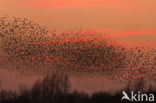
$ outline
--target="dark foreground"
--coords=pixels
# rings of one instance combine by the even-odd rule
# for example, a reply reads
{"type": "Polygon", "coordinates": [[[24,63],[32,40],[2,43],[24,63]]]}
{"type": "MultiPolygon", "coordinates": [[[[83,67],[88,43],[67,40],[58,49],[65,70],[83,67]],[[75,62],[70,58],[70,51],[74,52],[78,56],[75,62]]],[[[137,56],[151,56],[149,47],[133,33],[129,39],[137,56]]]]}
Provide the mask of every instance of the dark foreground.
{"type": "MultiPolygon", "coordinates": [[[[83,92],[79,92],[75,91],[74,92],[70,92],[70,84],[68,78],[68,76],[60,73],[53,73],[48,75],[42,80],[38,80],[31,89],[27,89],[23,86],[19,87],[20,93],[18,93],[14,91],[9,91],[1,90],[0,93],[0,103],[135,103],[134,101],[132,102],[125,100],[121,101],[122,96],[123,96],[122,92],[123,90],[130,95],[131,90],[125,88],[117,93],[113,95],[103,92],[101,92],[95,93],[90,96],[87,94],[83,92]]],[[[136,90],[132,90],[136,93],[138,92],[138,88],[140,92],[143,85],[138,84],[136,85],[137,89],[136,90]]],[[[153,93],[152,94],[156,95],[156,92],[152,91],[152,89],[151,89],[147,92],[145,93],[149,94],[153,93]]],[[[138,102],[136,103],[150,103],[149,102],[138,102]]],[[[150,102],[151,103],[153,103],[154,102],[150,102]]],[[[145,101],[145,98],[144,99],[145,101]]]]}

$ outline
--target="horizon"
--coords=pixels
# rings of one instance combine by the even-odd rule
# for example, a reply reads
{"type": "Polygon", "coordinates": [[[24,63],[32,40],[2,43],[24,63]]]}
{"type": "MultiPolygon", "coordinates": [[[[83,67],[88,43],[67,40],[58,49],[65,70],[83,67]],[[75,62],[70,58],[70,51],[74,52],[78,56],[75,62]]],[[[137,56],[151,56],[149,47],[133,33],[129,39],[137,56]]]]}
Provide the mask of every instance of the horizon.
{"type": "MultiPolygon", "coordinates": [[[[103,91],[109,94],[114,94],[123,89],[137,89],[136,85],[140,87],[143,91],[156,90],[155,86],[156,84],[155,80],[156,74],[156,32],[156,0],[81,0],[8,0],[1,0],[0,3],[0,94],[2,89],[15,91],[21,89],[20,86],[24,86],[28,89],[31,89],[38,80],[42,80],[48,73],[57,72],[67,74],[71,83],[69,88],[73,91],[84,92],[88,94],[93,94],[96,92],[103,91]],[[124,87],[129,86],[129,88],[124,87]]],[[[61,81],[60,77],[55,79],[61,81]]]]}

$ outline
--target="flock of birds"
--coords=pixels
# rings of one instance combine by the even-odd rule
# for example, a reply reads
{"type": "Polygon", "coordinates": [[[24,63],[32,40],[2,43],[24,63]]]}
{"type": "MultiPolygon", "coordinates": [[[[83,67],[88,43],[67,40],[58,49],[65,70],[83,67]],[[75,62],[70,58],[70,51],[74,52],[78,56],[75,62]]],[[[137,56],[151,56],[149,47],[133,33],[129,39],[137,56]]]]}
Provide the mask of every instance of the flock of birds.
{"type": "Polygon", "coordinates": [[[99,34],[87,33],[83,33],[79,34],[79,33],[73,34],[76,36],[70,36],[70,33],[65,32],[61,34],[57,34],[55,31],[51,32],[46,29],[47,28],[27,19],[23,18],[12,18],[10,19],[6,16],[0,18],[0,40],[1,58],[3,62],[3,65],[7,64],[11,65],[15,68],[23,73],[27,71],[35,72],[56,71],[72,73],[98,73],[106,76],[113,79],[123,78],[125,79],[148,78],[154,79],[156,75],[156,50],[152,48],[145,49],[144,47],[139,47],[127,48],[129,47],[119,45],[109,38],[100,39],[95,36],[99,34]]]}

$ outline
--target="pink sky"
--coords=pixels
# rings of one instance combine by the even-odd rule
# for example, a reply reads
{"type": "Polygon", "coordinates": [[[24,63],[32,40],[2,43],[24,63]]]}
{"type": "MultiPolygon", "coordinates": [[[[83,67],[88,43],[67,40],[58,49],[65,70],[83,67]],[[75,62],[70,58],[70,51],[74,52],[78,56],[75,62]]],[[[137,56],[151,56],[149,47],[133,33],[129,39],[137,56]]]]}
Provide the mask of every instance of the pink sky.
{"type": "MultiPolygon", "coordinates": [[[[101,30],[102,32],[111,33],[116,39],[121,40],[128,42],[133,42],[144,41],[146,46],[148,42],[151,46],[156,48],[156,0],[0,0],[0,16],[7,15],[10,17],[14,16],[17,17],[25,17],[38,23],[47,26],[49,30],[66,31],[72,31],[82,29],[101,30]]],[[[89,80],[83,79],[79,80],[79,78],[73,78],[73,83],[72,81],[73,88],[86,89],[86,91],[92,91],[101,89],[105,89],[112,90],[111,86],[118,88],[122,85],[120,82],[112,84],[113,83],[101,79],[97,84],[94,78],[89,80]]],[[[3,80],[2,76],[5,75],[4,80],[7,83],[4,83],[4,87],[12,88],[16,88],[19,83],[25,82],[30,84],[34,82],[38,77],[29,77],[25,79],[24,77],[17,78],[15,74],[7,71],[3,70],[5,71],[0,70],[0,76],[3,80]],[[14,83],[11,81],[16,81],[14,83]]],[[[4,69],[1,66],[0,69],[4,69]]],[[[105,36],[99,36],[104,37],[105,36]]],[[[136,43],[133,44],[136,45],[136,43]]],[[[73,41],[75,40],[70,40],[73,41]]],[[[126,45],[128,44],[123,44],[126,45]]]]}
{"type": "MultiPolygon", "coordinates": [[[[121,32],[133,32],[142,30],[146,30],[151,31],[156,30],[156,0],[1,0],[0,3],[0,15],[4,15],[6,14],[10,16],[25,17],[33,20],[38,23],[46,26],[51,30],[70,30],[87,29],[85,28],[94,29],[99,29],[110,30],[114,31],[115,30],[121,32]]],[[[156,40],[156,34],[152,34],[152,36],[147,34],[147,35],[143,37],[144,39],[142,40],[145,40],[148,36],[148,40],[156,40]]],[[[131,38],[131,39],[135,39],[135,38],[134,34],[131,38]]],[[[130,39],[130,38],[125,37],[127,38],[121,38],[124,39],[130,39]]],[[[137,37],[139,40],[138,36],[137,34],[137,37]]]]}

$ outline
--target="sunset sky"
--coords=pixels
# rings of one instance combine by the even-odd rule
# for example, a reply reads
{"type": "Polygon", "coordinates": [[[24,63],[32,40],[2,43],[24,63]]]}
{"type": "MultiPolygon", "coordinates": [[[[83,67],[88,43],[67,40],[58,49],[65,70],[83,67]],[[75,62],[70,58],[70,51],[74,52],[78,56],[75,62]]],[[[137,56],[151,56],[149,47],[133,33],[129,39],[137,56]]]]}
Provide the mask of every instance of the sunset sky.
{"type": "MultiPolygon", "coordinates": [[[[135,40],[134,46],[136,46],[136,42],[141,41],[145,43],[142,45],[149,45],[156,48],[156,0],[0,0],[0,17],[6,15],[9,17],[13,17],[27,18],[39,24],[46,26],[50,31],[54,30],[58,31],[71,31],[83,29],[97,30],[99,32],[105,32],[112,35],[115,39],[120,40],[134,42],[135,40]]],[[[29,79],[14,78],[14,74],[7,71],[0,70],[0,77],[2,74],[6,75],[10,75],[3,78],[9,78],[9,79],[4,87],[17,87],[16,82],[14,84],[10,81],[34,82],[29,79]]],[[[95,84],[95,88],[105,88],[101,86],[102,87],[96,86],[102,84],[96,84],[93,77],[93,83],[90,81],[86,82],[85,79],[80,80],[80,82],[75,81],[77,78],[72,80],[74,81],[73,86],[84,84],[81,82],[87,83],[87,89],[89,84],[92,91],[92,87],[91,85],[95,84]]],[[[106,81],[106,85],[107,84],[118,87],[113,81],[114,84],[110,83],[110,84],[106,81]]],[[[102,81],[101,79],[101,83],[105,83],[102,81]]],[[[83,89],[85,86],[82,85],[83,89]]],[[[36,80],[35,78],[31,80],[36,80]]],[[[127,44],[123,44],[127,46],[127,44]]],[[[119,84],[121,86],[120,81],[119,84]]],[[[36,78],[38,77],[33,77],[36,78]]]]}
{"type": "Polygon", "coordinates": [[[141,30],[155,31],[150,36],[147,32],[147,35],[140,36],[140,40],[141,39],[145,40],[148,36],[148,40],[152,40],[152,41],[156,39],[156,35],[155,37],[156,31],[156,0],[0,0],[0,15],[4,15],[6,14],[10,16],[23,17],[29,18],[30,19],[38,23],[46,26],[51,30],[66,30],[91,29],[98,29],[114,31],[123,32],[133,32],[141,30]]]}

